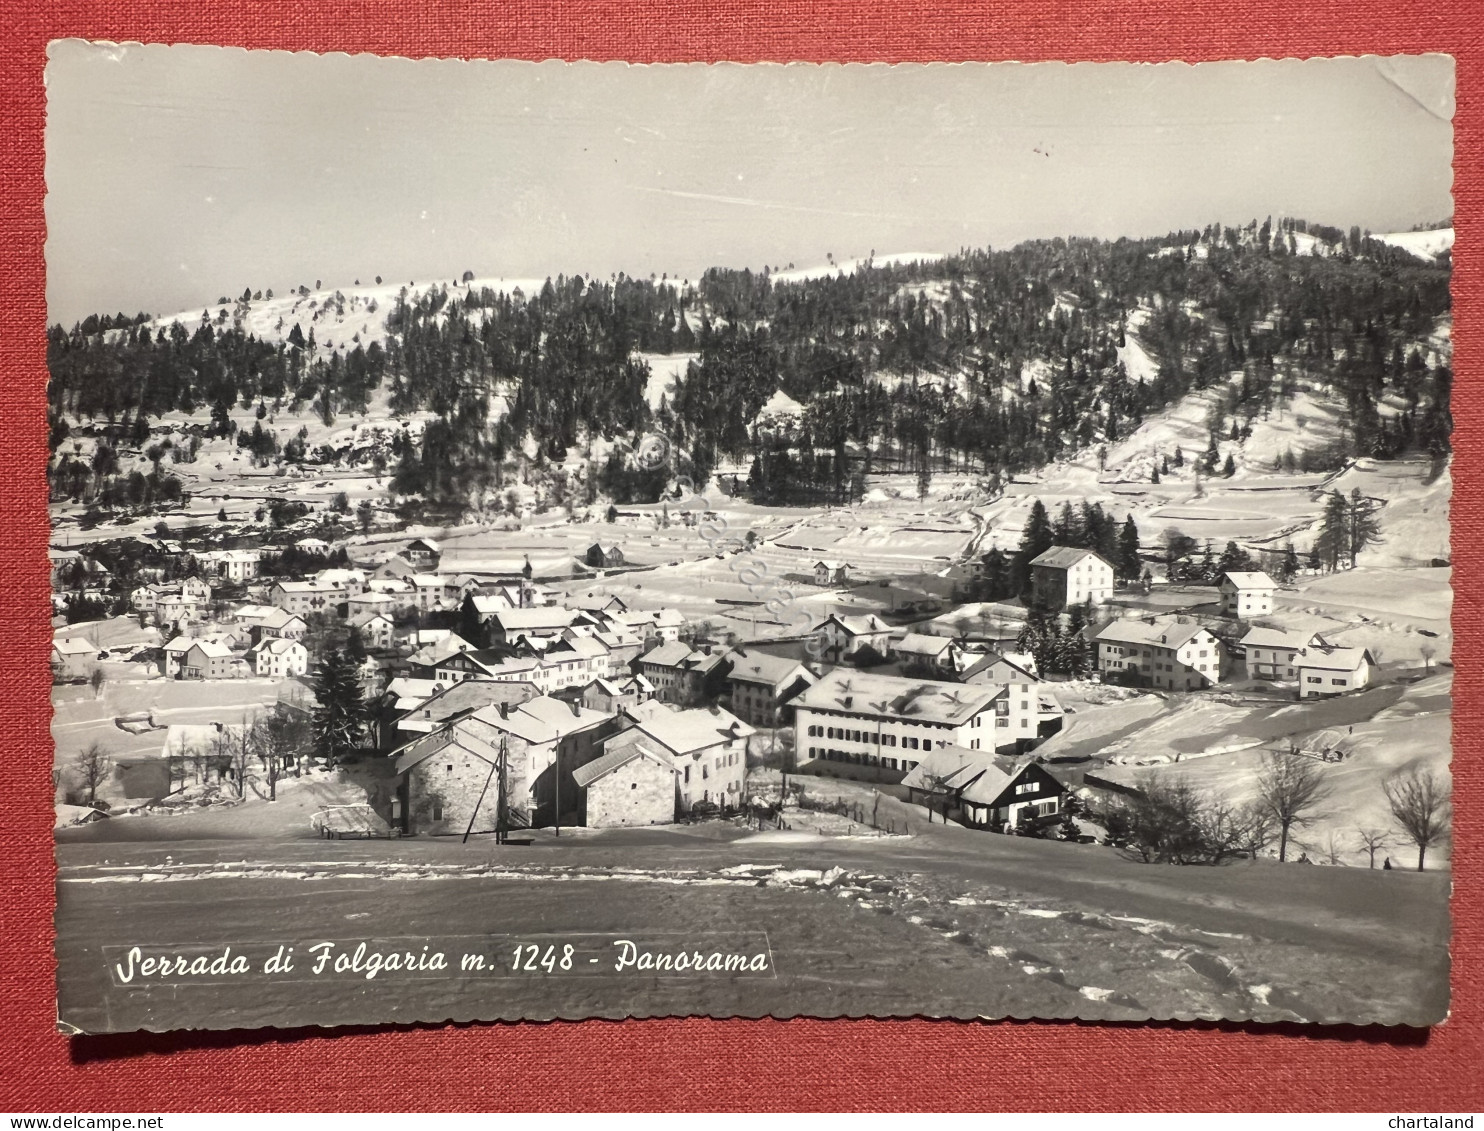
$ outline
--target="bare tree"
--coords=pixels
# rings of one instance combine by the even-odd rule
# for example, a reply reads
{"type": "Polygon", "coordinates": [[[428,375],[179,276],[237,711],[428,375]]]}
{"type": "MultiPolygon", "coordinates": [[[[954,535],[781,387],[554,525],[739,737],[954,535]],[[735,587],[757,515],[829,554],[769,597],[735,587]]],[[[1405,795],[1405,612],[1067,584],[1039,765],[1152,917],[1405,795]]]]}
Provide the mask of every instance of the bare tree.
{"type": "Polygon", "coordinates": [[[107,678],[101,667],[94,666],[89,677],[89,682],[96,700],[98,698],[105,683],[107,678]]]}
{"type": "Polygon", "coordinates": [[[1393,775],[1382,783],[1394,820],[1407,839],[1418,847],[1418,871],[1424,870],[1425,855],[1428,848],[1447,839],[1451,822],[1451,786],[1431,771],[1414,769],[1406,773],[1393,775]]]}
{"type": "Polygon", "coordinates": [[[1361,828],[1356,830],[1356,837],[1359,842],[1361,850],[1367,853],[1369,862],[1369,868],[1375,869],[1375,857],[1377,853],[1390,844],[1389,834],[1384,830],[1372,828],[1361,828]]]}
{"type": "Polygon", "coordinates": [[[266,713],[253,719],[247,743],[262,766],[268,787],[270,801],[276,800],[276,783],[296,764],[299,757],[312,746],[313,738],[312,728],[304,714],[283,704],[277,704],[266,713]]]}
{"type": "Polygon", "coordinates": [[[1436,654],[1437,650],[1435,646],[1429,643],[1424,643],[1419,648],[1419,653],[1424,662],[1425,670],[1430,670],[1432,659],[1436,654]]]}
{"type": "Polygon", "coordinates": [[[1285,860],[1289,842],[1295,829],[1307,826],[1320,816],[1319,807],[1332,795],[1332,788],[1324,779],[1318,763],[1295,752],[1275,752],[1268,752],[1257,780],[1257,803],[1269,813],[1277,830],[1280,862],[1285,860]]]}
{"type": "Polygon", "coordinates": [[[223,726],[216,739],[214,755],[220,767],[224,767],[231,772],[237,796],[241,798],[245,796],[247,772],[252,751],[250,737],[251,725],[246,720],[238,727],[223,726]]]}
{"type": "Polygon", "coordinates": [[[86,792],[88,806],[95,805],[98,789],[112,772],[114,763],[107,750],[98,742],[92,742],[74,758],[73,766],[82,787],[86,792]]]}

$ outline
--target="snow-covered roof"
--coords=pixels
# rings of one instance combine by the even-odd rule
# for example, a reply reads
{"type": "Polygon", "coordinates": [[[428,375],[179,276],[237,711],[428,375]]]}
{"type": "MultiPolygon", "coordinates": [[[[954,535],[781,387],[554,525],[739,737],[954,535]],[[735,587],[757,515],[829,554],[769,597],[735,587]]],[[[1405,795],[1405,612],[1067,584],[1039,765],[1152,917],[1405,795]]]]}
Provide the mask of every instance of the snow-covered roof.
{"type": "Polygon", "coordinates": [[[1263,571],[1229,571],[1223,574],[1223,582],[1230,582],[1237,590],[1248,589],[1276,589],[1276,583],[1263,571]]]}
{"type": "Polygon", "coordinates": [[[1114,620],[1097,633],[1094,639],[1100,642],[1179,648],[1206,631],[1199,623],[1193,621],[1157,620],[1152,623],[1141,619],[1114,620]]]}
{"type": "Polygon", "coordinates": [[[1301,670],[1305,669],[1325,671],[1353,672],[1367,664],[1374,664],[1374,659],[1367,649],[1358,647],[1326,647],[1310,645],[1296,653],[1295,664],[1301,670]]]}
{"type": "Polygon", "coordinates": [[[851,615],[831,614],[828,620],[833,621],[851,636],[865,636],[890,632],[890,626],[883,620],[873,614],[851,615]]]}
{"type": "Polygon", "coordinates": [[[1262,627],[1252,627],[1239,642],[1243,647],[1256,647],[1300,649],[1320,639],[1318,633],[1262,627]]]}
{"type": "Polygon", "coordinates": [[[77,655],[97,651],[97,646],[82,638],[70,637],[54,640],[53,648],[62,655],[77,655]]]}
{"type": "Polygon", "coordinates": [[[200,650],[205,657],[212,658],[222,658],[231,656],[231,649],[219,641],[212,639],[202,639],[195,641],[191,650],[200,650]]]}
{"type": "Polygon", "coordinates": [[[377,620],[384,620],[391,624],[390,619],[380,612],[372,610],[357,615],[351,618],[348,623],[357,629],[363,628],[377,620]]]}
{"type": "Polygon", "coordinates": [[[304,650],[304,645],[297,641],[280,638],[276,638],[263,642],[259,647],[258,651],[266,651],[273,654],[278,655],[293,651],[295,649],[304,650]]]}
{"type": "Polygon", "coordinates": [[[432,644],[426,646],[409,657],[409,664],[420,667],[433,667],[454,655],[474,650],[472,644],[455,633],[450,632],[432,644]]]}
{"type": "Polygon", "coordinates": [[[694,650],[684,641],[667,641],[658,645],[639,658],[640,662],[665,667],[693,669],[709,658],[706,654],[694,650]]]}
{"type": "Polygon", "coordinates": [[[909,632],[902,637],[892,641],[892,647],[895,652],[911,655],[938,658],[951,648],[953,643],[952,638],[909,632]]]}
{"type": "Polygon", "coordinates": [[[970,686],[836,668],[828,673],[795,700],[795,706],[868,717],[916,721],[958,726],[986,709],[999,689],[991,685],[970,686]]]}
{"type": "Polygon", "coordinates": [[[1079,547],[1053,546],[1031,561],[1031,566],[1046,566],[1063,569],[1073,568],[1089,557],[1094,558],[1111,568],[1113,567],[1100,554],[1090,549],[1079,547]]]}
{"type": "Polygon", "coordinates": [[[773,687],[799,674],[811,680],[812,676],[801,661],[756,650],[737,648],[728,653],[726,657],[733,665],[727,678],[743,682],[760,683],[773,687]]]}
{"type": "Polygon", "coordinates": [[[660,702],[652,700],[626,709],[625,713],[638,728],[677,755],[692,754],[735,738],[745,738],[756,733],[755,729],[721,707],[675,710],[660,702]]]}

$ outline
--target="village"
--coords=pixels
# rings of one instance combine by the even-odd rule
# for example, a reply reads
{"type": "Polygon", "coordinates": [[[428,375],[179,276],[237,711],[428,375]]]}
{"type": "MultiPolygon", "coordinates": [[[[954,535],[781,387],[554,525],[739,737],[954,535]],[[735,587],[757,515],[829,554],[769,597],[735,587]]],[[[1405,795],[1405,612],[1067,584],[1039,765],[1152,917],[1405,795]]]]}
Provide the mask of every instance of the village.
{"type": "MultiPolygon", "coordinates": [[[[314,536],[283,547],[185,550],[176,540],[143,540],[154,578],[127,591],[128,616],[58,629],[51,664],[59,692],[126,692],[123,702],[158,701],[160,688],[181,688],[178,707],[125,710],[86,730],[92,738],[110,721],[127,746],[104,739],[58,751],[59,826],[251,803],[314,774],[346,784],[297,834],[336,837],[452,836],[503,841],[582,830],[717,823],[835,835],[906,835],[935,821],[1028,836],[1117,845],[1104,816],[1137,790],[1128,764],[1181,762],[1181,743],[1154,759],[1127,758],[1129,717],[1163,724],[1189,700],[1216,709],[1322,703],[1343,696],[1358,704],[1241,741],[1221,736],[1253,765],[1264,751],[1340,762],[1355,726],[1338,738],[1329,720],[1366,720],[1384,704],[1364,700],[1381,673],[1372,651],[1272,620],[1282,587],[1261,569],[1221,571],[1214,585],[1172,587],[1115,579],[1115,565],[1093,549],[1053,545],[1030,560],[1029,606],[1041,623],[1074,623],[1088,670],[1051,676],[1024,644],[1031,611],[1010,599],[966,624],[962,605],[892,600],[867,612],[855,597],[891,581],[860,582],[841,558],[798,563],[825,603],[808,632],[750,638],[669,607],[643,607],[609,583],[625,575],[622,546],[595,542],[563,575],[557,563],[461,561],[429,536],[383,546],[375,561],[314,536]],[[348,718],[342,744],[327,748],[325,717],[339,710],[348,718]],[[1118,741],[1098,741],[1100,715],[1116,720],[1118,741]]],[[[81,550],[53,551],[60,609],[77,579],[106,596],[107,572],[81,550]]],[[[1429,674],[1427,662],[1385,681],[1402,687],[1429,674]]],[[[1273,851],[1262,831],[1242,852],[1273,851]]],[[[1183,758],[1210,753],[1186,741],[1183,758]]]]}

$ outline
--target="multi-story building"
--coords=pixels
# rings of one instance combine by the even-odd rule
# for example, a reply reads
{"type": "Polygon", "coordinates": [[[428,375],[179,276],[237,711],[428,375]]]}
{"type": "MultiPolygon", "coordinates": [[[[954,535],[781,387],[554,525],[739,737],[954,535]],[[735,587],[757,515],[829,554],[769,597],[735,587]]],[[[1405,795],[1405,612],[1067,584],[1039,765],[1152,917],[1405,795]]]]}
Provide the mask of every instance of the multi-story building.
{"type": "Polygon", "coordinates": [[[1183,617],[1114,620],[1095,635],[1097,666],[1106,678],[1167,690],[1188,691],[1208,687],[1221,681],[1225,651],[1221,642],[1197,622],[1183,617]]]}
{"type": "Polygon", "coordinates": [[[1249,572],[1230,572],[1223,574],[1218,584],[1222,611],[1225,615],[1244,620],[1271,613],[1276,584],[1264,571],[1249,572]]]}
{"type": "Polygon", "coordinates": [[[1114,566],[1095,551],[1078,547],[1053,546],[1031,561],[1033,602],[1036,606],[1054,611],[1086,603],[1101,604],[1112,598],[1114,583],[1114,566]]]}

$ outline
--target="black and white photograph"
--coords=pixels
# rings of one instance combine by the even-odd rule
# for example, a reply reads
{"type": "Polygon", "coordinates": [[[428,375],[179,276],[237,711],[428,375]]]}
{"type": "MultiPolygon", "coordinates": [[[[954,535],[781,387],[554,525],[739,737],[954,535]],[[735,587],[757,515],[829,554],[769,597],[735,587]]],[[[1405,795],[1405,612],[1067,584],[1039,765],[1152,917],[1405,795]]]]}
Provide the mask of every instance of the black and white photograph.
{"type": "Polygon", "coordinates": [[[63,40],[51,44],[46,75],[46,271],[58,1029],[68,1034],[633,1017],[842,1017],[1439,1025],[1449,1012],[1452,640],[1450,551],[1454,61],[1439,55],[1141,64],[655,64],[392,58],[63,40]]]}

